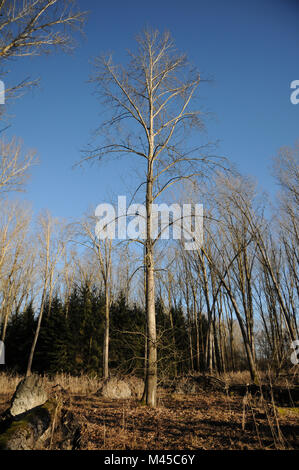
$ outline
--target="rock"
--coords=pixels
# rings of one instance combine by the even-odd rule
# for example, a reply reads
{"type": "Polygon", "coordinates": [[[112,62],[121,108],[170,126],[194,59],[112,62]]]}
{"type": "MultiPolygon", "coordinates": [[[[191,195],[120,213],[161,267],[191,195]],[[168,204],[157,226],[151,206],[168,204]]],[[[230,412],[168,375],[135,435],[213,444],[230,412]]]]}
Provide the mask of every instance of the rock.
{"type": "Polygon", "coordinates": [[[97,393],[102,396],[106,398],[115,399],[126,399],[131,398],[132,395],[131,390],[127,382],[123,380],[113,377],[111,378],[107,379],[103,382],[102,386],[98,391],[97,393]]]}
{"type": "Polygon", "coordinates": [[[76,449],[80,448],[81,436],[81,424],[78,417],[66,409],[70,400],[68,394],[62,387],[58,386],[52,387],[50,393],[52,398],[48,399],[48,394],[43,386],[38,376],[30,376],[20,382],[13,396],[10,408],[0,416],[0,450],[26,450],[49,449],[54,447],[62,449],[76,449]]]}
{"type": "Polygon", "coordinates": [[[81,448],[81,430],[82,426],[78,417],[68,410],[61,408],[61,403],[55,399],[51,399],[43,405],[35,408],[15,417],[10,417],[0,423],[0,450],[40,450],[58,448],[64,450],[73,450],[81,448]]]}
{"type": "Polygon", "coordinates": [[[141,399],[143,395],[144,389],[144,382],[142,379],[135,376],[125,376],[123,377],[112,377],[108,379],[102,380],[100,387],[96,393],[101,396],[106,398],[117,399],[123,399],[134,398],[141,399]]]}
{"type": "Polygon", "coordinates": [[[9,410],[10,416],[17,416],[24,413],[29,410],[42,405],[49,399],[48,394],[42,384],[41,380],[39,376],[33,374],[33,375],[27,377],[21,381],[18,385],[11,401],[11,405],[9,410]]]}
{"type": "Polygon", "coordinates": [[[142,379],[135,376],[128,376],[125,380],[128,384],[131,390],[131,394],[133,398],[134,397],[138,399],[141,399],[143,395],[144,389],[144,382],[142,379]]]}
{"type": "Polygon", "coordinates": [[[173,393],[190,395],[199,393],[199,392],[203,390],[203,389],[193,378],[187,377],[182,377],[175,380],[174,381],[172,387],[171,385],[171,390],[173,393]]]}
{"type": "Polygon", "coordinates": [[[204,374],[199,375],[176,377],[170,380],[164,382],[163,386],[171,391],[171,392],[181,394],[195,394],[199,393],[203,391],[225,391],[225,383],[221,380],[216,377],[204,374]]]}
{"type": "Polygon", "coordinates": [[[14,417],[13,416],[6,419],[0,426],[0,450],[29,450],[40,449],[45,441],[50,438],[52,429],[52,423],[56,416],[57,404],[55,401],[49,401],[41,406],[14,417]]]}

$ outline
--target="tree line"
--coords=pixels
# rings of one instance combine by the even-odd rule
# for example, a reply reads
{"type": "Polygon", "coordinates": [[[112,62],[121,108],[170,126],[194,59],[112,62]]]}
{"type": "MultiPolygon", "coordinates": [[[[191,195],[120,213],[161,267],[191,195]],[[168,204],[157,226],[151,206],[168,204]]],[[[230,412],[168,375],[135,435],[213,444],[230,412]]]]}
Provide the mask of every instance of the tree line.
{"type": "MultiPolygon", "coordinates": [[[[204,189],[205,207],[203,247],[196,251],[186,251],[180,239],[171,243],[163,241],[155,259],[156,273],[155,315],[157,323],[158,373],[174,375],[189,371],[223,372],[248,368],[253,380],[257,380],[258,369],[268,367],[277,371],[290,366],[291,344],[298,336],[298,252],[296,173],[299,149],[283,148],[274,160],[274,166],[281,189],[276,207],[270,210],[269,205],[249,178],[218,173],[204,189]]],[[[29,210],[23,202],[3,201],[0,220],[1,248],[0,252],[1,332],[1,339],[6,342],[8,354],[12,359],[12,367],[17,369],[27,363],[35,336],[37,340],[32,369],[77,373],[90,370],[104,376],[112,369],[135,371],[142,375],[147,355],[147,327],[144,294],[144,253],[130,244],[97,239],[92,230],[96,221],[93,215],[85,216],[76,224],[54,218],[48,213],[40,214],[34,225],[29,210]],[[108,265],[109,275],[104,277],[108,265]],[[17,356],[22,359],[18,366],[17,356]]]]}
{"type": "MultiPolygon", "coordinates": [[[[105,311],[105,294],[96,287],[87,283],[79,286],[74,286],[68,299],[62,299],[57,295],[45,301],[45,312],[32,366],[34,371],[43,374],[68,373],[74,375],[86,374],[102,376],[104,372],[103,349],[105,311]]],[[[110,307],[110,333],[109,364],[114,374],[134,374],[144,378],[144,352],[146,329],[146,318],[144,309],[137,305],[128,305],[124,294],[120,293],[118,297],[113,300],[110,307]]],[[[157,301],[156,307],[157,315],[157,332],[159,339],[159,362],[164,375],[172,376],[188,372],[190,368],[190,358],[188,352],[188,329],[182,306],[172,307],[171,316],[174,320],[174,329],[171,324],[169,315],[165,312],[161,303],[157,301]],[[175,350],[172,343],[176,345],[175,350]]],[[[14,313],[9,320],[6,336],[6,352],[7,358],[6,365],[9,370],[23,374],[27,371],[28,358],[36,329],[38,317],[31,302],[24,311],[14,313]]],[[[201,341],[205,342],[206,328],[206,323],[203,317],[204,326],[201,341]]],[[[195,330],[195,324],[190,327],[195,330]]]]}

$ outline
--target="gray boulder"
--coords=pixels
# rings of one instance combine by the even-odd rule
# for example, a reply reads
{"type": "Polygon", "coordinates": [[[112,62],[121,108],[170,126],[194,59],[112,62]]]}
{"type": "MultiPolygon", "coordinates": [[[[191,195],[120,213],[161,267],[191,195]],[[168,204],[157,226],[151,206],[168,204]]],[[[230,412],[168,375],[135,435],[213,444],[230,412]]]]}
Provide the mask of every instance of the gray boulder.
{"type": "Polygon", "coordinates": [[[132,395],[130,387],[124,380],[119,379],[115,377],[114,377],[107,379],[103,382],[102,386],[97,393],[105,398],[112,399],[126,399],[131,398],[132,395]]]}
{"type": "Polygon", "coordinates": [[[19,383],[13,396],[11,401],[11,405],[9,411],[10,415],[14,417],[34,408],[42,405],[49,399],[48,394],[44,387],[43,387],[41,379],[36,375],[32,375],[24,379],[19,383]]]}
{"type": "Polygon", "coordinates": [[[143,395],[144,389],[144,382],[142,379],[135,376],[129,376],[125,378],[125,380],[128,384],[131,390],[131,393],[132,397],[139,399],[141,399],[143,395]]]}

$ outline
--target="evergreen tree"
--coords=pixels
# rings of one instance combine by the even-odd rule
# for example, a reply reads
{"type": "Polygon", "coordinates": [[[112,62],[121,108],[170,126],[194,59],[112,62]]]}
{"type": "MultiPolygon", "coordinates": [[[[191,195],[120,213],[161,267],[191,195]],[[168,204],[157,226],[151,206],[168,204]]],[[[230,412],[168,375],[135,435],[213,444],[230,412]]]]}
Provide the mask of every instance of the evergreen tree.
{"type": "Polygon", "coordinates": [[[32,303],[31,301],[30,303],[23,313],[16,313],[12,315],[8,324],[5,346],[6,346],[6,365],[8,369],[14,370],[19,373],[24,373],[26,370],[27,363],[30,350],[33,339],[36,326],[35,314],[32,303]]]}

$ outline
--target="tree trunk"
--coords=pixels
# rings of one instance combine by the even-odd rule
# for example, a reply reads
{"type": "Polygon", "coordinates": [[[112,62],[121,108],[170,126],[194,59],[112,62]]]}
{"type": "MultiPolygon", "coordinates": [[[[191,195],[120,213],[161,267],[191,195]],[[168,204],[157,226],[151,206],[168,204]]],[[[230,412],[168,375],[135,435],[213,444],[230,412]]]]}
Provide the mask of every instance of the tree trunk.
{"type": "Polygon", "coordinates": [[[2,342],[5,342],[6,333],[7,329],[8,321],[9,311],[7,310],[4,315],[4,319],[3,323],[1,339],[2,342]]]}
{"type": "Polygon", "coordinates": [[[154,260],[153,254],[154,250],[152,235],[152,211],[153,189],[153,176],[152,159],[149,157],[148,164],[146,200],[146,251],[145,256],[146,260],[145,264],[146,272],[146,309],[147,319],[148,341],[147,381],[146,382],[146,401],[147,405],[154,407],[156,406],[157,379],[157,350],[156,327],[155,300],[154,260]]]}
{"type": "Polygon", "coordinates": [[[103,357],[103,376],[105,379],[108,378],[109,374],[109,338],[110,332],[109,334],[110,324],[110,318],[109,297],[109,291],[108,284],[106,281],[105,286],[105,327],[104,336],[103,357]]]}
{"type": "Polygon", "coordinates": [[[147,375],[147,390],[146,401],[148,405],[155,407],[156,405],[157,374],[157,355],[156,332],[155,304],[154,289],[154,277],[153,262],[151,250],[149,250],[147,254],[147,293],[146,304],[148,328],[148,352],[147,375]]]}
{"type": "Polygon", "coordinates": [[[38,318],[38,322],[33,342],[30,353],[27,367],[26,376],[27,377],[31,375],[31,371],[33,359],[37,341],[39,336],[41,326],[42,316],[43,318],[44,304],[46,295],[46,291],[44,289],[42,299],[39,316],[38,318]]]}

